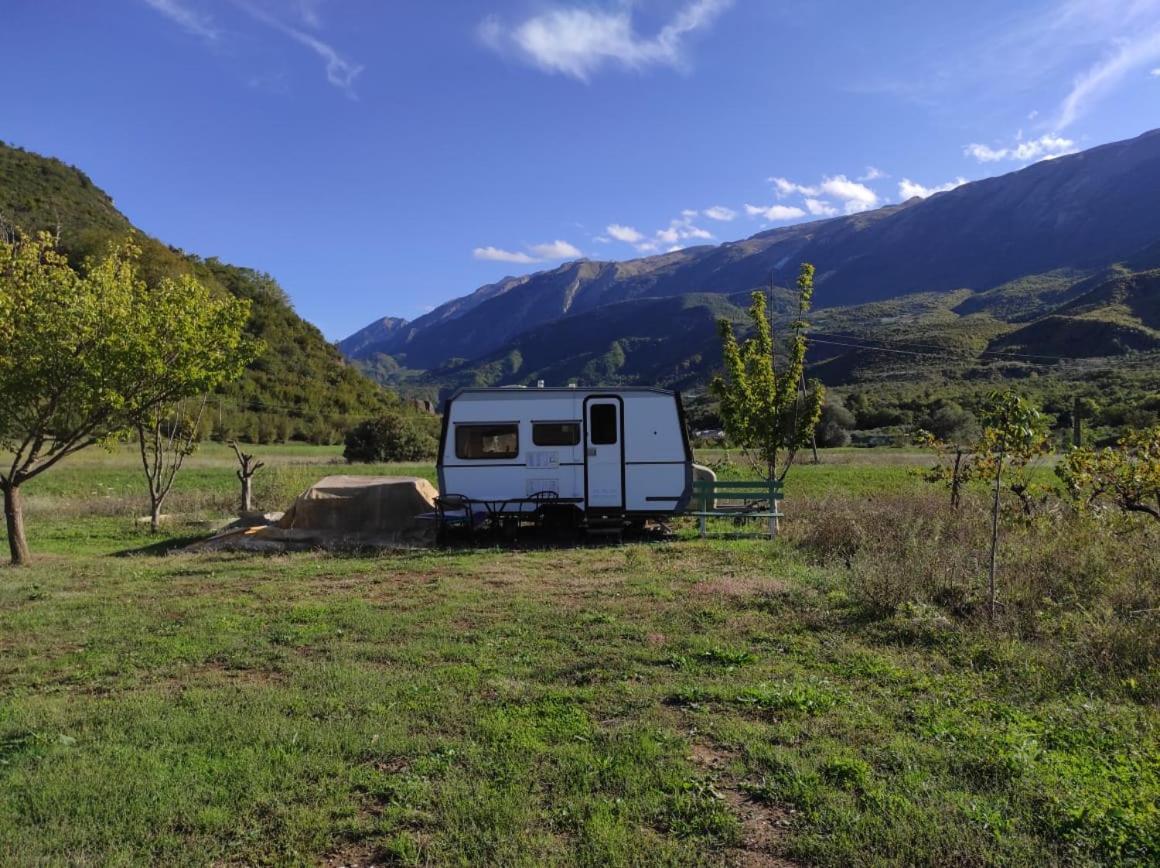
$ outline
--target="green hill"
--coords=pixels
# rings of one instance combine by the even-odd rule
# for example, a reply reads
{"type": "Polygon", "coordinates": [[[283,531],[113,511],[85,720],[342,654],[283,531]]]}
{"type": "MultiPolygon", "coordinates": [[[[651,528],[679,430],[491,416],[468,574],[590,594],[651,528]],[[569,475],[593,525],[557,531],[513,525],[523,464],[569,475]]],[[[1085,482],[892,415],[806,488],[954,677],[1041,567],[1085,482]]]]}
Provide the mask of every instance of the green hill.
{"type": "MultiPolygon", "coordinates": [[[[264,341],[267,348],[238,381],[223,388],[212,400],[212,434],[221,440],[235,437],[252,442],[269,442],[293,439],[326,443],[339,442],[345,430],[362,418],[398,404],[398,398],[351,366],[317,328],[296,315],[286,294],[273,278],[262,272],[190,255],[139,232],[143,265],[148,275],[188,272],[221,291],[249,299],[253,306],[247,330],[264,341]]],[[[129,220],[116,209],[111,198],[81,171],[62,162],[0,143],[0,220],[29,232],[45,229],[59,233],[62,248],[76,263],[101,250],[109,241],[135,231],[129,220]]]]}

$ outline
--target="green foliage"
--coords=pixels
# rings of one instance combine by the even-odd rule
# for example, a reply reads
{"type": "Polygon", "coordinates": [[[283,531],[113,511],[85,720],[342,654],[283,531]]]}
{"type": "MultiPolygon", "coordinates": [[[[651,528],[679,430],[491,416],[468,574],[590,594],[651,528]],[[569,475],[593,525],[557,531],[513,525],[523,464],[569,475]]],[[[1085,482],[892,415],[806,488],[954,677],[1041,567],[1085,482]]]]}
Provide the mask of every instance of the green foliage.
{"type": "MultiPolygon", "coordinates": [[[[240,378],[216,388],[207,409],[208,435],[223,442],[233,439],[264,443],[294,441],[339,444],[345,431],[358,421],[397,406],[395,398],[347,364],[336,348],[313,326],[295,314],[284,291],[269,274],[187,254],[138,232],[133,237],[141,275],[152,286],[163,278],[178,281],[192,277],[218,297],[229,295],[250,302],[246,333],[265,344],[267,350],[246,367],[240,378]]],[[[19,226],[32,233],[42,230],[59,232],[58,249],[78,271],[88,258],[105,253],[110,243],[121,244],[134,228],[115,208],[110,197],[94,185],[84,173],[57,160],[0,144],[0,228],[19,226]]]]}
{"type": "Polygon", "coordinates": [[[1160,424],[1149,429],[1129,431],[1114,446],[1099,450],[1083,447],[1072,449],[1056,468],[1056,473],[1077,505],[1086,508],[1104,499],[1110,500],[1123,511],[1146,514],[1160,522],[1160,424]]]}
{"type": "Polygon", "coordinates": [[[104,257],[88,260],[83,268],[75,271],[47,233],[0,241],[0,402],[0,448],[13,454],[10,467],[0,475],[0,488],[4,488],[13,563],[27,558],[17,493],[21,485],[74,452],[114,436],[155,413],[160,405],[207,392],[238,376],[246,364],[260,352],[262,345],[242,332],[250,309],[247,301],[220,296],[188,274],[147,283],[139,265],[140,249],[130,241],[110,246],[104,257]]]}
{"type": "Polygon", "coordinates": [[[804,318],[812,302],[814,267],[806,262],[801,267],[798,279],[798,317],[792,324],[788,359],[781,373],[777,371],[772,327],[767,318],[765,295],[760,291],[753,292],[749,314],[753,332],[742,345],[737,344],[731,321],[721,319],[719,327],[727,376],[714,379],[712,387],[720,402],[721,417],[730,440],[745,450],[756,470],[767,478],[785,479],[797,449],[810,442],[821,415],[825,389],[814,379],[803,389],[808,324],[804,318]]]}
{"type": "Polygon", "coordinates": [[[428,460],[435,458],[438,445],[436,430],[437,421],[434,416],[425,418],[415,414],[389,413],[376,419],[363,422],[351,429],[346,435],[343,456],[348,463],[371,463],[428,460]]]}

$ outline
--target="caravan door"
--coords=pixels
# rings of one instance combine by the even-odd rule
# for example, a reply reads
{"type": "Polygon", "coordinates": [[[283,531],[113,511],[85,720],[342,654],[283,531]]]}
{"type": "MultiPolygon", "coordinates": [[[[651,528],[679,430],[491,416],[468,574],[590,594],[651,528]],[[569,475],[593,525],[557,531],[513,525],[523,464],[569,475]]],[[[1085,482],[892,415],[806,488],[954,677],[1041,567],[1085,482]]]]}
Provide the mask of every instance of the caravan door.
{"type": "Polygon", "coordinates": [[[623,403],[618,396],[590,397],[585,400],[585,500],[587,509],[600,508],[621,510],[624,506],[624,476],[623,403]]]}

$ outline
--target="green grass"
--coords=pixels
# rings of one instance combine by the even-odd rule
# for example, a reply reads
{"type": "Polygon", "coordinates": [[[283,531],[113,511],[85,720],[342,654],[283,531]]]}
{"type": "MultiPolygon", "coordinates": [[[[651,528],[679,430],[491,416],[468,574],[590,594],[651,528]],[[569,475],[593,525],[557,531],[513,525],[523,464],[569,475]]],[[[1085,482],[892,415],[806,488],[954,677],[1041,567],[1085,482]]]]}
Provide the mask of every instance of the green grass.
{"type": "Polygon", "coordinates": [[[326,856],[474,863],[692,864],[744,857],[748,831],[726,794],[744,793],[777,830],[771,846],[790,857],[830,864],[884,862],[962,864],[1146,861],[1157,856],[1158,743],[1155,710],[1114,693],[1045,690],[1038,655],[1014,642],[923,647],[862,628],[825,571],[805,566],[789,548],[745,541],[527,552],[489,551],[398,554],[374,558],[197,556],[44,558],[31,568],[4,574],[0,595],[0,862],[7,864],[184,862],[315,862],[326,856]],[[717,767],[697,759],[704,750],[723,759],[717,767]]]}
{"type": "MultiPolygon", "coordinates": [[[[609,548],[441,550],[363,557],[332,555],[155,554],[223,518],[214,499],[233,497],[232,455],[212,447],[197,455],[178,484],[197,508],[153,538],[134,522],[132,453],[89,453],[49,474],[29,519],[34,565],[0,573],[0,864],[441,864],[743,864],[769,855],[816,864],[1153,864],[1160,856],[1160,742],[1152,662],[1103,665],[1079,643],[1074,618],[1001,632],[953,620],[927,602],[875,613],[860,602],[893,541],[859,536],[869,555],[825,541],[862,520],[865,529],[888,521],[891,491],[917,496],[908,453],[837,451],[791,472],[788,535],[783,541],[689,539],[609,548]],[[97,482],[124,487],[118,509],[84,507],[97,482]]],[[[346,470],[330,449],[262,449],[270,464],[260,506],[273,508],[317,476],[346,470]]],[[[919,537],[886,568],[937,577],[955,565],[940,554],[970,537],[919,537]]],[[[1091,537],[1091,562],[1058,561],[1069,582],[1116,570],[1125,550],[1091,537]]],[[[1011,563],[1030,576],[1054,559],[1051,540],[1008,533],[1011,563]]],[[[1071,607],[1099,618],[1113,591],[1092,590],[1071,607]]],[[[360,468],[356,471],[430,474],[430,468],[360,468]]],[[[1050,612],[1066,601],[1053,589],[1050,612]]]]}

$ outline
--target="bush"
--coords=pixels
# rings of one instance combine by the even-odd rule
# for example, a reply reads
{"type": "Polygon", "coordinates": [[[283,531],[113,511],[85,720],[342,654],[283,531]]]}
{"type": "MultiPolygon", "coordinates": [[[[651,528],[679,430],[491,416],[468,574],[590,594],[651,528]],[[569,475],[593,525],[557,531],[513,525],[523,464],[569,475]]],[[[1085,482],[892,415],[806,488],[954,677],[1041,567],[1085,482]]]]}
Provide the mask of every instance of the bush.
{"type": "Polygon", "coordinates": [[[431,421],[398,413],[391,413],[375,419],[362,422],[346,434],[343,456],[348,463],[377,463],[397,461],[424,461],[433,459],[437,453],[438,443],[434,430],[435,417],[431,417],[431,421]]]}
{"type": "MultiPolygon", "coordinates": [[[[1091,686],[1090,677],[1097,674],[1131,685],[1132,693],[1149,702],[1160,696],[1160,673],[1154,663],[1160,656],[1160,532],[1151,518],[1109,512],[1088,514],[1065,512],[1032,520],[1018,520],[1004,530],[998,626],[1012,636],[1042,642],[1059,683],[1091,686]]],[[[986,562],[989,538],[985,498],[969,494],[957,513],[939,496],[912,497],[876,497],[871,504],[848,498],[795,501],[795,520],[786,524],[786,537],[818,563],[838,570],[841,591],[858,612],[898,638],[927,642],[986,621],[986,562]]],[[[1016,502],[1007,505],[1018,516],[1016,502]]]]}

